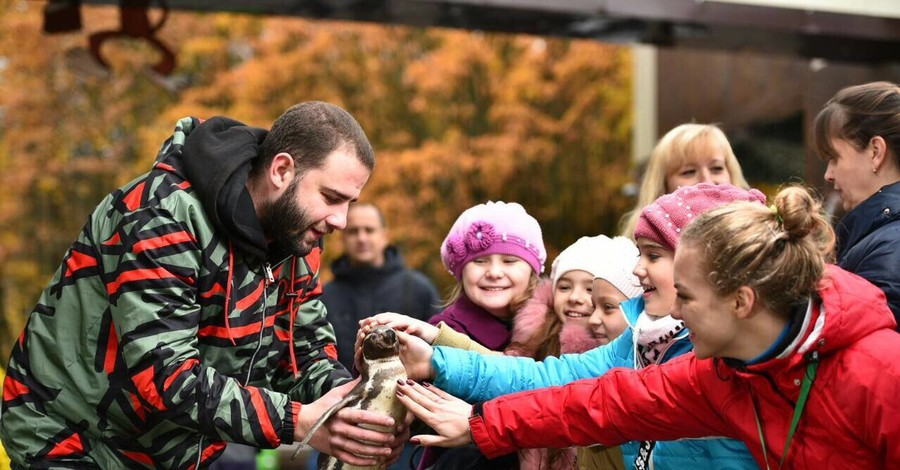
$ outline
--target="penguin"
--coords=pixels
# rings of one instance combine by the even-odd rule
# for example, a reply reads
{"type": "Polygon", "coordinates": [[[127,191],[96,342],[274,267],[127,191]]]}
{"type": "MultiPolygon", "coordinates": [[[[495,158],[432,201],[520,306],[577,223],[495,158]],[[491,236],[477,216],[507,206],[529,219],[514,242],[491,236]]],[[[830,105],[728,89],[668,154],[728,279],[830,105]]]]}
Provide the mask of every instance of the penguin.
{"type": "MultiPolygon", "coordinates": [[[[395,423],[402,423],[406,416],[407,410],[397,398],[396,394],[398,381],[407,381],[406,370],[399,358],[400,346],[396,332],[390,327],[381,325],[375,328],[366,335],[362,343],[363,359],[360,382],[340,401],[327,410],[312,426],[306,436],[297,446],[292,458],[296,457],[299,452],[308,442],[320,426],[337,411],[343,408],[359,409],[383,413],[392,417],[395,423]]],[[[318,470],[383,470],[385,465],[361,467],[346,464],[331,456],[321,453],[318,460],[318,470]]],[[[395,432],[395,427],[370,426],[366,425],[367,428],[383,432],[395,432]]]]}

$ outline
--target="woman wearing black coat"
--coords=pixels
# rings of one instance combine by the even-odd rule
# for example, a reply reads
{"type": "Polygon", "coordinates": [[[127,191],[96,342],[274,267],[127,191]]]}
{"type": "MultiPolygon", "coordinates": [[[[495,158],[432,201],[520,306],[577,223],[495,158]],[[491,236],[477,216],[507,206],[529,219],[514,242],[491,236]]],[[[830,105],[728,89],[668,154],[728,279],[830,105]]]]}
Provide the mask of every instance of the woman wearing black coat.
{"type": "Polygon", "coordinates": [[[838,246],[838,265],[868,280],[880,288],[886,295],[889,306],[900,325],[900,86],[889,82],[874,82],[842,89],[829,101],[818,115],[815,122],[815,140],[819,155],[827,160],[827,169],[824,176],[840,196],[846,214],[837,226],[838,246]]]}

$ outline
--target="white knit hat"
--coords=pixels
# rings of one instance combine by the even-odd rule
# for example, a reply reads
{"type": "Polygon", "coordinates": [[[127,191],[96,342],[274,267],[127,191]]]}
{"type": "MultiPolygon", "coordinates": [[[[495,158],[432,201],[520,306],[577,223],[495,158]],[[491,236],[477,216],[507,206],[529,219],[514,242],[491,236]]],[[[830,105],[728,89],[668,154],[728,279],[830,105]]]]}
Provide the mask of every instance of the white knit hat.
{"type": "Polygon", "coordinates": [[[594,268],[602,263],[606,255],[607,243],[611,240],[603,235],[593,237],[582,237],[562,251],[555,259],[552,264],[551,273],[552,286],[554,290],[559,279],[564,274],[570,271],[577,270],[585,271],[594,276],[594,268]]]}
{"type": "Polygon", "coordinates": [[[603,279],[609,282],[629,298],[638,297],[643,291],[639,279],[632,273],[638,261],[639,252],[633,241],[625,237],[617,236],[611,239],[604,236],[602,246],[603,255],[595,266],[590,270],[594,275],[595,279],[603,279]]]}
{"type": "Polygon", "coordinates": [[[554,261],[552,265],[551,278],[554,290],[559,279],[564,274],[570,271],[579,270],[585,271],[597,278],[605,279],[613,285],[629,298],[639,295],[642,291],[639,281],[632,273],[638,259],[639,253],[634,243],[627,238],[618,236],[611,239],[603,234],[592,237],[582,237],[561,252],[554,261]]]}

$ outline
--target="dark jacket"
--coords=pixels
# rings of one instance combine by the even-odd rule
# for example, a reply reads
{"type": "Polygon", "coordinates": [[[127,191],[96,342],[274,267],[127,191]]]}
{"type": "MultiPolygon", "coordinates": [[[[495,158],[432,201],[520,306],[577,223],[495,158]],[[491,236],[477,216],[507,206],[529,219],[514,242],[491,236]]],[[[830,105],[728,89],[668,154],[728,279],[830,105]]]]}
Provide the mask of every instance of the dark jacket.
{"type": "Polygon", "coordinates": [[[348,368],[352,367],[353,359],[353,348],[359,320],[383,312],[396,312],[425,321],[440,310],[438,291],[430,280],[422,273],[406,267],[402,255],[396,247],[390,246],[385,249],[385,263],[379,267],[352,265],[346,255],[340,257],[330,266],[334,275],[334,280],[326,285],[321,300],[327,306],[329,322],[333,325],[337,341],[339,360],[348,368]]]}
{"type": "Polygon", "coordinates": [[[291,443],[300,403],[310,403],[336,384],[349,380],[349,373],[337,362],[332,330],[325,319],[318,276],[321,245],[302,259],[270,253],[245,186],[249,165],[266,133],[223,117],[204,121],[186,118],[179,122],[173,136],[164,144],[152,170],[115,191],[97,206],[38,302],[12,352],[4,385],[0,436],[13,463],[43,468],[203,468],[220,455],[227,441],[265,448],[291,443]]]}
{"type": "Polygon", "coordinates": [[[896,320],[900,324],[900,182],[884,187],[849,212],[840,222],[837,227],[838,245],[838,265],[846,270],[854,273],[868,280],[884,291],[890,308],[896,320]]]}

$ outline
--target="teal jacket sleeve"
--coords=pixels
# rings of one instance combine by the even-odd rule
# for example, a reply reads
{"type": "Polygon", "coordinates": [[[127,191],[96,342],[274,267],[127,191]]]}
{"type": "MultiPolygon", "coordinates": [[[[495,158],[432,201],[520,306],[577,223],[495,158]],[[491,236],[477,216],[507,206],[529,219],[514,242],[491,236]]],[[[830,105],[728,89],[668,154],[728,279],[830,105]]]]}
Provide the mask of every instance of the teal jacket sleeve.
{"type": "Polygon", "coordinates": [[[469,402],[486,401],[502,395],[569,383],[576,380],[601,376],[614,367],[626,367],[633,368],[632,335],[629,328],[619,338],[608,344],[583,353],[563,355],[559,358],[551,357],[539,362],[532,359],[514,356],[482,355],[475,352],[446,347],[436,347],[432,361],[435,372],[434,384],[443,390],[469,402]]]}

